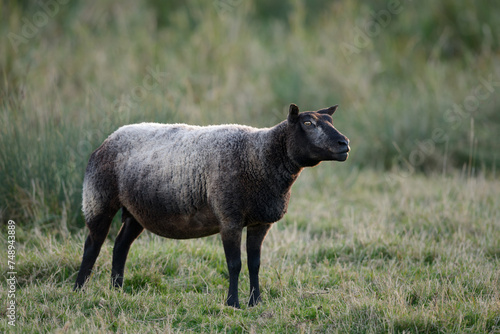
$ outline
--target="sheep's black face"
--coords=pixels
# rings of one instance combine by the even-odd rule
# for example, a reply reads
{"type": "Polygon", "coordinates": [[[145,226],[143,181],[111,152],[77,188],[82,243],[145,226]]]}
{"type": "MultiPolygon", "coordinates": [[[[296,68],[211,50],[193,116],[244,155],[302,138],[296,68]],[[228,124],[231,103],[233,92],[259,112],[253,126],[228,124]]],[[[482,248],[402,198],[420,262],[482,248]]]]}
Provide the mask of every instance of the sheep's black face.
{"type": "Polygon", "coordinates": [[[302,166],[313,166],[322,161],[330,160],[341,161],[345,161],[348,157],[348,153],[350,149],[348,138],[339,132],[333,125],[332,116],[338,106],[335,106],[313,112],[304,112],[299,114],[298,108],[295,104],[291,104],[288,118],[289,136],[288,150],[290,157],[302,166]]]}

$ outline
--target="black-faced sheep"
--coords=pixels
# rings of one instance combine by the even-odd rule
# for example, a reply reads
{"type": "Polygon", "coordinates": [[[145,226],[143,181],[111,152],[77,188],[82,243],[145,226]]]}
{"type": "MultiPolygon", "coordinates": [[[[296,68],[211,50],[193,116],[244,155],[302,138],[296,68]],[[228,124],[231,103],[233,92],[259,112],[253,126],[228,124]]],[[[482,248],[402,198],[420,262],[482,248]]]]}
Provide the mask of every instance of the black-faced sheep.
{"type": "Polygon", "coordinates": [[[292,186],[304,167],[314,166],[325,160],[346,161],[349,150],[349,140],[333,127],[331,116],[338,106],[311,112],[299,113],[298,106],[291,104],[287,120],[271,128],[259,129],[246,126],[228,125],[200,127],[181,124],[164,124],[146,123],[123,126],[107,138],[99,148],[92,153],[85,174],[83,188],[83,211],[90,233],[85,242],[83,258],[74,290],[81,288],[87,280],[109,230],[112,219],[121,207],[123,224],[115,242],[112,265],[112,285],[122,287],[125,262],[131,243],[146,229],[163,237],[177,239],[198,238],[220,233],[226,257],[229,275],[228,305],[238,307],[238,278],[241,268],[241,239],[243,227],[247,228],[247,251],[251,293],[249,305],[254,306],[260,299],[258,276],[262,243],[270,227],[286,213],[292,186]]]}

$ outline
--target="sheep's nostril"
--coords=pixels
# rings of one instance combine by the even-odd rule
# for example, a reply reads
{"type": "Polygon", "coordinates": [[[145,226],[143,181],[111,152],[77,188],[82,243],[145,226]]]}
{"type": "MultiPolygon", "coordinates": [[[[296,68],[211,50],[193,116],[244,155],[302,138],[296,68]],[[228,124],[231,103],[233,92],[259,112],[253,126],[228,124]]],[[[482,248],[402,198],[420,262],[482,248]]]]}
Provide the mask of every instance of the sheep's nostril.
{"type": "Polygon", "coordinates": [[[349,141],[347,138],[337,139],[338,146],[338,150],[343,152],[346,153],[350,151],[349,145],[349,141]]]}

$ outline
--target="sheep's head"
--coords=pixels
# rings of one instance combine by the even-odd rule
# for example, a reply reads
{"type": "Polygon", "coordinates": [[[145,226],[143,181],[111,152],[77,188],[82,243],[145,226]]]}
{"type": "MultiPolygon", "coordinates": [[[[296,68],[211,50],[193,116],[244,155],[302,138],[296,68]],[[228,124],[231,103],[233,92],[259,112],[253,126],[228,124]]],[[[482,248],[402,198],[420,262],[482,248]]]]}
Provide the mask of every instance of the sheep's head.
{"type": "Polygon", "coordinates": [[[296,104],[291,104],[289,110],[287,121],[288,133],[289,134],[287,147],[289,156],[301,166],[313,166],[323,161],[329,160],[344,161],[348,158],[348,153],[350,149],[348,138],[339,132],[333,125],[332,116],[338,106],[336,105],[329,108],[308,112],[299,113],[299,109],[296,104]]]}

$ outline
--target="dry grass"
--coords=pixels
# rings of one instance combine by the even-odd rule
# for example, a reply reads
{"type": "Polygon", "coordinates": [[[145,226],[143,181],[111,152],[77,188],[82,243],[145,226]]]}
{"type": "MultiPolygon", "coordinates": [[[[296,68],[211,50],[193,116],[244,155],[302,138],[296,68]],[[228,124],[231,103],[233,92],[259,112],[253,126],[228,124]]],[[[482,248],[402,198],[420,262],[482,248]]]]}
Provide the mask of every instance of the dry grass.
{"type": "MultiPolygon", "coordinates": [[[[13,1],[1,5],[0,49],[0,221],[15,220],[18,245],[18,332],[347,332],[351,333],[412,332],[499,332],[500,186],[497,175],[499,119],[499,36],[498,4],[478,4],[472,1],[402,2],[401,11],[381,30],[359,45],[359,31],[374,13],[388,9],[389,1],[369,2],[285,1],[278,3],[261,1],[171,2],[127,0],[118,5],[112,1],[76,2],[61,6],[58,13],[16,50],[8,39],[9,33],[22,34],[24,23],[40,11],[40,5],[13,1]],[[304,111],[340,103],[335,119],[336,127],[351,139],[352,157],[344,164],[326,163],[304,172],[295,186],[288,215],[274,227],[264,245],[262,279],[264,303],[255,308],[239,311],[223,306],[227,283],[225,261],[218,236],[186,241],[164,240],[145,233],[132,247],[123,293],[108,289],[112,242],[106,242],[86,294],[70,292],[81,256],[85,230],[80,210],[82,177],[89,154],[117,127],[133,122],[236,123],[270,127],[285,118],[287,104],[296,102],[304,111]],[[357,47],[357,51],[346,57],[345,44],[357,47]]],[[[241,295],[248,296],[248,275],[242,270],[241,295]]],[[[0,331],[12,330],[2,320],[0,331]]],[[[115,236],[119,227],[115,222],[110,239],[115,236]]],[[[2,241],[7,236],[2,224],[2,241]]]]}
{"type": "MultiPolygon", "coordinates": [[[[146,233],[133,244],[127,265],[124,292],[117,292],[108,288],[111,263],[112,240],[105,243],[86,293],[72,293],[71,288],[79,265],[84,237],[83,232],[68,238],[47,236],[43,233],[24,234],[19,253],[18,331],[43,332],[163,332],[347,332],[353,333],[410,332],[440,333],[445,332],[495,332],[500,330],[500,279],[498,250],[500,246],[500,186],[498,182],[479,178],[469,179],[457,174],[451,177],[413,177],[391,185],[387,184],[383,173],[349,171],[347,165],[324,163],[316,171],[306,170],[294,187],[289,213],[283,221],[277,223],[264,243],[261,276],[263,291],[263,304],[239,311],[223,306],[228,280],[220,237],[180,241],[165,239],[146,233]]],[[[242,299],[248,296],[248,273],[244,265],[240,280],[242,299]]]]}

